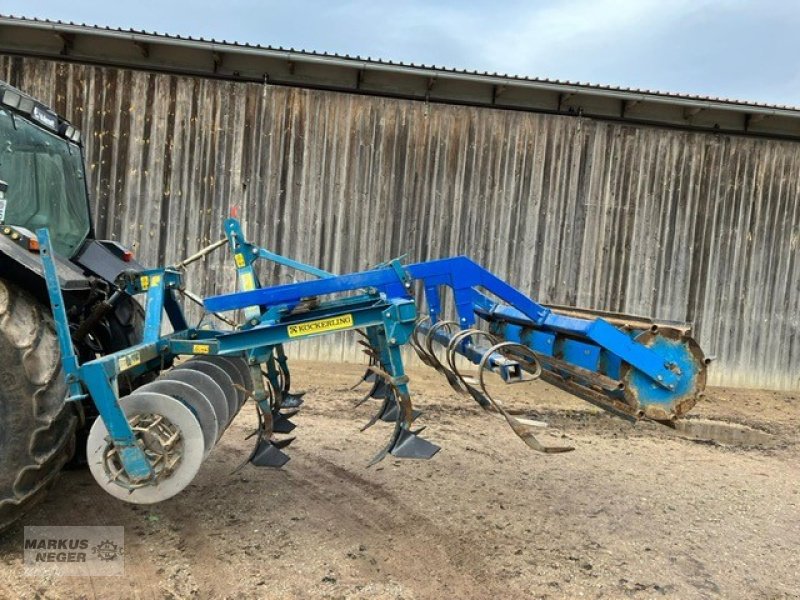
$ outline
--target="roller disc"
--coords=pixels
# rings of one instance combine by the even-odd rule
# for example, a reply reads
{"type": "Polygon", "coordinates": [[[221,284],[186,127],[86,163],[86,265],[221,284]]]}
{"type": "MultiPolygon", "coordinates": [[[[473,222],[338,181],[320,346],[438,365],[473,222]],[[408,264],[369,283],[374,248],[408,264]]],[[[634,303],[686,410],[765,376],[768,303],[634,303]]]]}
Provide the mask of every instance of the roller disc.
{"type": "Polygon", "coordinates": [[[180,381],[165,379],[160,379],[137,389],[137,391],[150,391],[165,394],[178,400],[190,408],[200,423],[204,439],[204,457],[208,455],[216,442],[219,431],[218,421],[213,407],[210,401],[200,389],[180,381]]]}
{"type": "Polygon", "coordinates": [[[648,377],[626,363],[622,365],[621,378],[625,385],[624,392],[625,402],[636,408],[647,418],[657,420],[670,420],[684,414],[694,406],[699,396],[705,390],[707,370],[703,353],[696,341],[681,331],[662,328],[657,332],[646,331],[636,337],[636,341],[642,344],[658,354],[672,369],[678,376],[678,382],[674,390],[669,390],[658,385],[648,377]]]}
{"type": "Polygon", "coordinates": [[[230,357],[215,355],[209,355],[196,360],[202,360],[216,365],[223,369],[239,387],[235,385],[238,401],[237,411],[246,402],[248,395],[244,390],[252,391],[253,387],[252,379],[249,368],[243,358],[235,357],[230,357]]]}
{"type": "Polygon", "coordinates": [[[176,369],[188,369],[198,371],[204,373],[213,379],[222,390],[228,406],[229,424],[238,412],[238,396],[232,379],[223,368],[204,359],[192,359],[176,367],[176,369]]]}
{"type": "Polygon", "coordinates": [[[118,499],[135,504],[150,504],[164,501],[182,491],[193,479],[198,471],[203,458],[204,444],[201,426],[191,410],[178,400],[159,392],[137,392],[120,400],[120,405],[134,428],[135,433],[156,471],[155,482],[126,486],[126,478],[116,457],[116,452],[108,439],[108,432],[101,418],[96,419],[89,434],[87,444],[87,457],[90,470],[95,479],[104,490],[118,499]]]}
{"type": "Polygon", "coordinates": [[[211,403],[215,413],[218,426],[217,440],[221,437],[225,430],[230,419],[228,404],[221,387],[209,376],[199,371],[192,369],[172,369],[162,376],[162,380],[170,380],[183,382],[201,391],[211,403]]]}

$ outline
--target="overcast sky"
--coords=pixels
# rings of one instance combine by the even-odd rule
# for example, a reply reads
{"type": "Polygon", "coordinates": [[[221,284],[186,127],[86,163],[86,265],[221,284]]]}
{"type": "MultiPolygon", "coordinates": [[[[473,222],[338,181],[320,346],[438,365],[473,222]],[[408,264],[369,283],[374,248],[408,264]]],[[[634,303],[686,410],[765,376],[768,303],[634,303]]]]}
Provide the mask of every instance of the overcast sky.
{"type": "Polygon", "coordinates": [[[266,0],[183,1],[149,0],[92,2],[85,0],[0,0],[0,13],[45,18],[288,47],[310,49],[485,71],[706,95],[800,106],[800,0],[603,0],[387,1],[374,0],[281,2],[266,0]]]}

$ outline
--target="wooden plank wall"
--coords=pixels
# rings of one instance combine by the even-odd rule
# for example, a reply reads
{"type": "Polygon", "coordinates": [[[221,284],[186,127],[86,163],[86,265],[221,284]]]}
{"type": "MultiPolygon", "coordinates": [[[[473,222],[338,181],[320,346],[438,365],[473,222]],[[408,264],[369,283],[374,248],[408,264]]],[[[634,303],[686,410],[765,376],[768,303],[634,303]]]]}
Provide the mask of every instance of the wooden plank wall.
{"type": "MultiPolygon", "coordinates": [[[[555,116],[221,81],[0,55],[0,77],[55,107],[84,130],[99,234],[133,246],[144,263],[159,264],[177,260],[220,236],[221,222],[235,204],[250,236],[277,251],[336,272],[354,271],[407,252],[414,261],[466,253],[540,301],[593,307],[694,322],[702,347],[718,358],[711,371],[711,383],[800,390],[800,143],[709,134],[555,116]]],[[[190,270],[189,287],[207,294],[234,290],[232,271],[221,256],[190,270]]],[[[301,347],[304,356],[348,361],[357,357],[351,338],[333,336],[301,347]]],[[[289,272],[272,269],[273,281],[291,281],[289,272]]]]}

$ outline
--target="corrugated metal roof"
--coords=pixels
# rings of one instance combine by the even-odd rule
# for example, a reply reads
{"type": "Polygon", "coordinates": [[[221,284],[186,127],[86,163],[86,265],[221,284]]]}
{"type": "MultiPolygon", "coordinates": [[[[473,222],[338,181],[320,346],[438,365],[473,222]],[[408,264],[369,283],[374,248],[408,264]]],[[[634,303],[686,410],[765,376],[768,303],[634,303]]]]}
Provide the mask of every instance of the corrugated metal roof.
{"type": "Polygon", "coordinates": [[[68,21],[33,18],[9,15],[0,15],[1,19],[10,19],[15,21],[84,28],[101,32],[128,33],[172,40],[179,40],[226,46],[233,48],[249,48],[291,53],[300,56],[341,58],[350,61],[383,65],[393,65],[417,69],[447,73],[458,73],[476,76],[498,77],[514,81],[525,81],[582,87],[588,89],[606,91],[622,91],[640,95],[644,94],[676,98],[726,103],[737,105],[800,111],[800,107],[724,98],[695,94],[662,91],[557,79],[525,76],[502,73],[463,69],[432,64],[397,61],[331,52],[300,49],[225,40],[210,39],[202,37],[188,36],[151,31],[119,28],[68,21]]]}
{"type": "Polygon", "coordinates": [[[570,114],[724,132],[800,138],[800,111],[797,107],[731,99],[485,72],[356,56],[219,40],[59,21],[0,15],[0,52],[49,57],[58,59],[251,81],[418,99],[437,102],[491,106],[501,108],[570,114]]]}

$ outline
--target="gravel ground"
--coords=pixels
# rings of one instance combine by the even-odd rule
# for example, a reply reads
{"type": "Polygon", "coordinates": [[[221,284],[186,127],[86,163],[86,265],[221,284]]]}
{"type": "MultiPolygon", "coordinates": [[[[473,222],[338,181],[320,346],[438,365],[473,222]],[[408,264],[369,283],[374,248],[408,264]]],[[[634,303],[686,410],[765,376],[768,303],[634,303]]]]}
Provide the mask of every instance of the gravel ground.
{"type": "Polygon", "coordinates": [[[246,407],[183,494],[159,505],[140,508],[106,496],[86,471],[66,471],[54,492],[24,520],[26,525],[122,525],[125,529],[125,577],[35,578],[23,574],[21,525],[0,538],[0,598],[649,598],[800,598],[800,398],[798,394],[713,388],[692,413],[689,429],[705,439],[692,440],[652,424],[630,425],[540,382],[496,388],[508,407],[528,410],[551,425],[541,436],[546,443],[575,445],[575,452],[557,455],[534,454],[504,424],[453,392],[433,371],[411,372],[415,405],[425,411],[418,424],[428,426],[423,436],[443,447],[434,460],[422,462],[388,459],[371,469],[365,466],[389,436],[389,426],[380,423],[362,433],[358,430],[376,408],[374,400],[354,409],[361,392],[347,390],[362,369],[355,365],[300,363],[293,365],[294,382],[308,391],[287,466],[279,470],[246,468],[232,473],[249,452],[251,442],[244,439],[255,423],[253,407],[246,407]]]}

